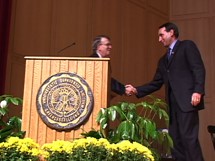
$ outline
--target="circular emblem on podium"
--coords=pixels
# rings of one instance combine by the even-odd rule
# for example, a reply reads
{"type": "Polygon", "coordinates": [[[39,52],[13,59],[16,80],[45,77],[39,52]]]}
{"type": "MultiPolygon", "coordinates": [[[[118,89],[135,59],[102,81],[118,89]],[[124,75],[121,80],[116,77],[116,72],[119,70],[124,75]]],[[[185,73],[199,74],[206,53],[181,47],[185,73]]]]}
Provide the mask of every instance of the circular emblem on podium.
{"type": "Polygon", "coordinates": [[[88,118],[92,111],[93,107],[93,94],[87,82],[81,77],[76,74],[72,73],[58,73],[48,78],[41,86],[38,92],[37,97],[37,109],[39,114],[41,118],[48,126],[57,130],[68,130],[73,129],[79,126],[85,122],[88,118]]]}

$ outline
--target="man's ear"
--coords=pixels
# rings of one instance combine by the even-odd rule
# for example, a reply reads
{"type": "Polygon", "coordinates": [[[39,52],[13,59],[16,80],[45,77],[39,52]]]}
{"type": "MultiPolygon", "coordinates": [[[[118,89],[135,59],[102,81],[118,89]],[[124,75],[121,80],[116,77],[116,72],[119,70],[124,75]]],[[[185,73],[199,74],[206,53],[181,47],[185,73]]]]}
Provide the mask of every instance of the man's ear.
{"type": "Polygon", "coordinates": [[[170,32],[171,36],[174,36],[174,30],[172,29],[168,32],[170,32]]]}

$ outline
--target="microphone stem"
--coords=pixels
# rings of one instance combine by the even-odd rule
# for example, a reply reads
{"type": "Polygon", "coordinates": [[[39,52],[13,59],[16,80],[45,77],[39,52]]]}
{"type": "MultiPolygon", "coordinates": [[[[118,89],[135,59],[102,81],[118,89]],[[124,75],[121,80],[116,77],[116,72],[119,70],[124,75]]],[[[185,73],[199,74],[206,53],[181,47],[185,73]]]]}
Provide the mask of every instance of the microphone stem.
{"type": "Polygon", "coordinates": [[[62,49],[57,52],[58,53],[59,53],[68,48],[71,46],[75,45],[75,42],[71,44],[62,49]]]}

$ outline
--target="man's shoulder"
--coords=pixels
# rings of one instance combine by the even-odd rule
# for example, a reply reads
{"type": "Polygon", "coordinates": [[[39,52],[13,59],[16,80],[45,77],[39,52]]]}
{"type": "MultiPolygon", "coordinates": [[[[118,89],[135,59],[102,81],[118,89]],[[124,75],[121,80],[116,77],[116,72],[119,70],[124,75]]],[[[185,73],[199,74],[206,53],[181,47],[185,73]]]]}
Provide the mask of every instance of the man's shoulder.
{"type": "Polygon", "coordinates": [[[192,40],[183,40],[178,42],[183,45],[188,44],[194,44],[196,43],[192,40]]]}
{"type": "Polygon", "coordinates": [[[175,45],[181,48],[197,48],[197,46],[195,42],[191,40],[182,40],[184,41],[180,41],[175,45]]]}
{"type": "Polygon", "coordinates": [[[97,53],[94,53],[89,56],[91,57],[99,57],[97,53]]]}

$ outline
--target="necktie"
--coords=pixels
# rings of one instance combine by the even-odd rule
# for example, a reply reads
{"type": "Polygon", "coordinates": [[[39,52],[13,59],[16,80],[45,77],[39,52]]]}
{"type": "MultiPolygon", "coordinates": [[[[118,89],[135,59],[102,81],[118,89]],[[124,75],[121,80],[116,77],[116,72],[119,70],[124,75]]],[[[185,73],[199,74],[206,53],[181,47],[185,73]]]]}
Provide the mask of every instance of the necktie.
{"type": "Polygon", "coordinates": [[[170,48],[168,48],[167,55],[168,60],[170,60],[171,54],[172,49],[170,48]]]}

